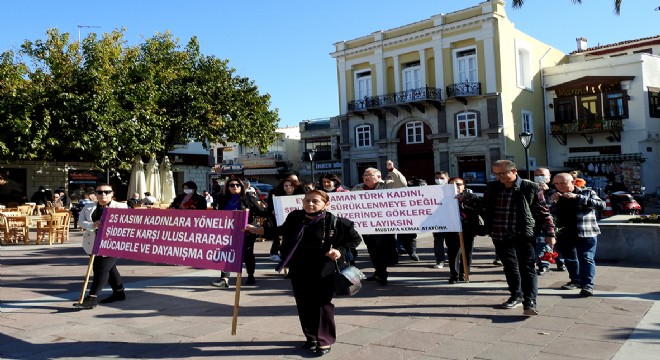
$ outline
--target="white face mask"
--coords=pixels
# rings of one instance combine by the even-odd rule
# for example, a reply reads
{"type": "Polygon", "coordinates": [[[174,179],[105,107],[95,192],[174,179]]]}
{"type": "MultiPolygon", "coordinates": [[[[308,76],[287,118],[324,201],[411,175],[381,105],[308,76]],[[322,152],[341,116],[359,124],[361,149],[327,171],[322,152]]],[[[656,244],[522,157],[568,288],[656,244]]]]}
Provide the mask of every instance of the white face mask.
{"type": "Polygon", "coordinates": [[[184,189],[184,193],[188,195],[189,195],[193,193],[193,189],[184,189]]]}
{"type": "Polygon", "coordinates": [[[534,176],[534,181],[538,183],[546,183],[546,177],[544,176],[534,176]]]}
{"type": "Polygon", "coordinates": [[[443,179],[437,179],[436,177],[435,182],[438,185],[445,185],[446,183],[447,182],[443,179]]]}

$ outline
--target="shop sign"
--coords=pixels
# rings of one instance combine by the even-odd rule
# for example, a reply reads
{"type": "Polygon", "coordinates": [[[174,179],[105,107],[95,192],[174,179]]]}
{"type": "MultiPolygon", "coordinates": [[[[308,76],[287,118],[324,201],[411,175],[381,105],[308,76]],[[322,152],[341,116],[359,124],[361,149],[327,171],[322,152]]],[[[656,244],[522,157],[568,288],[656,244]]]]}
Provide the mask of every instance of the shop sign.
{"type": "Polygon", "coordinates": [[[272,168],[276,167],[276,163],[274,158],[270,157],[268,158],[250,158],[244,159],[242,160],[244,168],[246,169],[263,168],[272,168]]]}
{"type": "Polygon", "coordinates": [[[315,172],[316,171],[337,171],[342,169],[342,163],[339,161],[331,161],[329,162],[318,162],[314,163],[315,172]]]}
{"type": "Polygon", "coordinates": [[[240,164],[235,164],[231,165],[222,165],[221,169],[221,173],[227,174],[228,173],[242,173],[244,169],[244,166],[240,164]]]}

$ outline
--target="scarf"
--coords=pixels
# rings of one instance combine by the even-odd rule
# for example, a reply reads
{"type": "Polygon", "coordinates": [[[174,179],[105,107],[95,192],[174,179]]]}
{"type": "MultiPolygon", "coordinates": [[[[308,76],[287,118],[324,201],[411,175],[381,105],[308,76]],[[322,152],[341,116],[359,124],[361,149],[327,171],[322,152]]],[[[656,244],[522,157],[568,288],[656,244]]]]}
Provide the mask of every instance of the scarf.
{"type": "Polygon", "coordinates": [[[280,273],[282,269],[286,267],[291,259],[302,239],[305,231],[309,226],[316,223],[321,220],[325,219],[326,211],[324,211],[318,215],[313,218],[307,223],[302,223],[299,231],[297,235],[296,242],[291,250],[286,256],[277,266],[275,270],[280,273]]]}

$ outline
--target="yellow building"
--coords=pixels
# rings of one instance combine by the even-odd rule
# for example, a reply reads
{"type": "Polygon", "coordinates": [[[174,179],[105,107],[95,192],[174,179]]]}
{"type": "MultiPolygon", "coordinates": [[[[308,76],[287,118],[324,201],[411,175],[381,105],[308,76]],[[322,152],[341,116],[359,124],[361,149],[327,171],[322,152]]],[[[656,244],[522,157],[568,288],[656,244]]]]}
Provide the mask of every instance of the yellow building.
{"type": "Polygon", "coordinates": [[[434,171],[446,170],[453,176],[460,176],[474,183],[489,181],[491,163],[499,159],[513,159],[521,170],[525,168],[525,152],[517,136],[523,132],[534,133],[529,152],[531,168],[547,164],[544,116],[544,92],[541,86],[541,68],[558,64],[566,58],[562,52],[531,37],[516,29],[506,16],[504,1],[484,1],[476,6],[447,14],[439,14],[421,21],[334,44],[336,50],[330,55],[336,59],[340,114],[335,117],[339,133],[338,153],[341,157],[344,181],[351,184],[359,183],[364,169],[371,166],[384,169],[386,160],[392,159],[405,176],[416,176],[433,183],[434,171]]]}

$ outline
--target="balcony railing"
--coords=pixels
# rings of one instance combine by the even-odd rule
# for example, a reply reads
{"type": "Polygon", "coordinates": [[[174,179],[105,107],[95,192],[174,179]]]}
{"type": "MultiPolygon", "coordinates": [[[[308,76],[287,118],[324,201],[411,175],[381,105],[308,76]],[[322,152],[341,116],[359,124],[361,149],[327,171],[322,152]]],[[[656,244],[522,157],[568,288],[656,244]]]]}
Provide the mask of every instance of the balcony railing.
{"type": "Polygon", "coordinates": [[[466,82],[457,83],[453,84],[447,86],[447,97],[457,97],[476,96],[481,95],[481,86],[480,82],[470,82],[466,81],[466,82]]]}
{"type": "Polygon", "coordinates": [[[579,120],[574,122],[568,123],[551,122],[551,134],[554,135],[576,133],[591,133],[619,131],[623,130],[623,126],[622,119],[611,119],[599,118],[601,119],[579,120]]]}
{"type": "Polygon", "coordinates": [[[409,90],[377,96],[369,97],[360,100],[350,101],[348,104],[348,111],[364,111],[369,109],[400,105],[404,105],[417,102],[429,101],[432,102],[438,102],[442,101],[441,93],[441,89],[425,87],[423,88],[409,90]]]}

